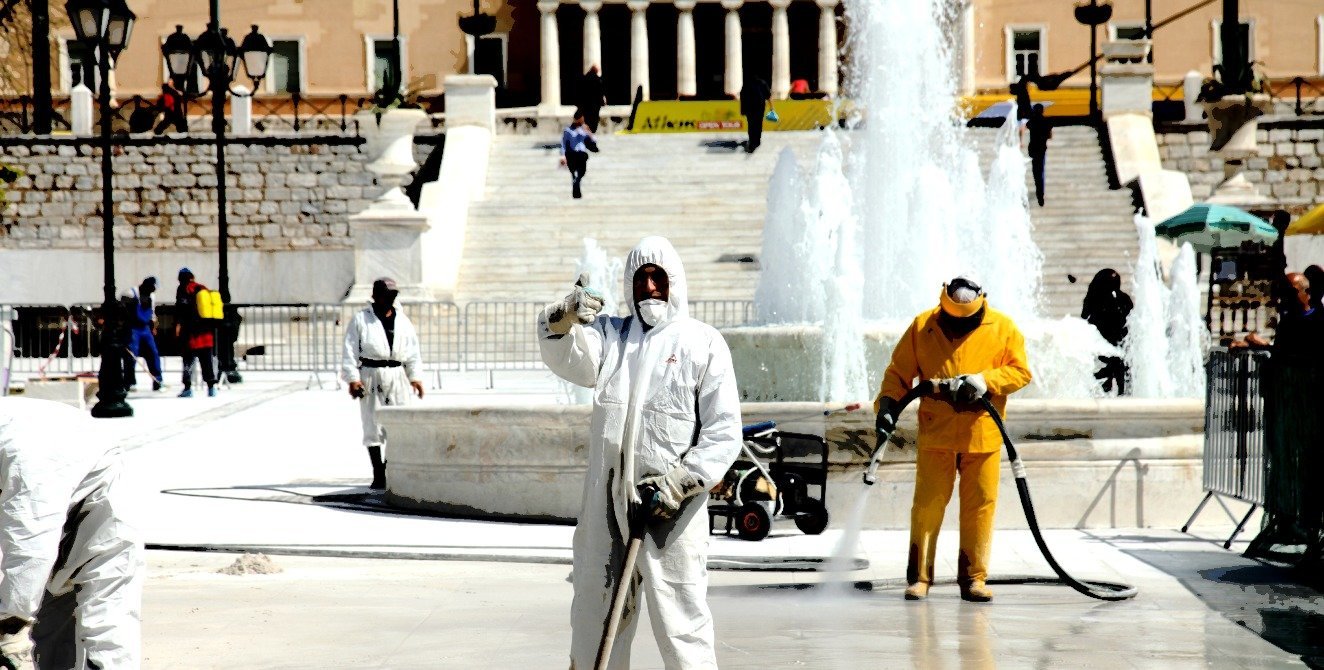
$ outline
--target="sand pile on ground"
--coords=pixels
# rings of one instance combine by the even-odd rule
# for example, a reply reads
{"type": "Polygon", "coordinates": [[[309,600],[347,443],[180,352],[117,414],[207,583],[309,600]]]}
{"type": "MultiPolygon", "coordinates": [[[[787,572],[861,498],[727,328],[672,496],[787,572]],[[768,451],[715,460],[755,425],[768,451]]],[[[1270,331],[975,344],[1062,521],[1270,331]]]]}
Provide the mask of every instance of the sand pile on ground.
{"type": "Polygon", "coordinates": [[[277,565],[266,555],[259,553],[245,553],[234,561],[234,563],[216,572],[227,575],[272,574],[283,572],[282,568],[277,565]]]}

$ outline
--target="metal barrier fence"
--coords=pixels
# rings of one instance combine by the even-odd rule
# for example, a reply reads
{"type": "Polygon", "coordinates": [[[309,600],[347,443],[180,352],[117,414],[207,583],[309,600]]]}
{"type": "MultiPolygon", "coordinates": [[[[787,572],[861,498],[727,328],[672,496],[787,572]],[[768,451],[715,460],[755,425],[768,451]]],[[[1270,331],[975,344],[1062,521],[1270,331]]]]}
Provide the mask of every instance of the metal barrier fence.
{"type": "MultiPolygon", "coordinates": [[[[471,302],[462,309],[452,302],[407,303],[402,306],[419,335],[424,370],[435,377],[438,386],[442,372],[544,369],[533,328],[541,302],[471,302]]],[[[302,371],[337,374],[343,354],[343,337],[350,318],[363,307],[334,304],[301,303],[287,304],[237,304],[233,305],[240,318],[234,353],[245,371],[302,371]]],[[[92,305],[0,305],[4,325],[12,329],[12,373],[22,376],[95,372],[99,366],[100,347],[92,305]]],[[[751,300],[692,301],[690,315],[719,328],[749,323],[754,310],[751,300]]],[[[172,304],[158,307],[158,347],[163,356],[177,355],[172,304]]]]}
{"type": "Polygon", "coordinates": [[[1301,355],[1276,355],[1267,365],[1263,389],[1264,399],[1265,506],[1266,520],[1264,529],[1247,550],[1248,555],[1270,555],[1273,544],[1306,546],[1296,561],[1298,566],[1317,574],[1320,567],[1324,567],[1324,488],[1320,484],[1320,475],[1324,470],[1324,414],[1320,410],[1317,387],[1324,374],[1324,363],[1314,353],[1301,355]]]}
{"type": "MultiPolygon", "coordinates": [[[[1203,461],[1203,488],[1207,493],[1183,528],[1185,532],[1212,497],[1226,497],[1249,503],[1252,507],[1241,519],[1235,530],[1225,543],[1225,549],[1241,533],[1252,514],[1265,503],[1264,402],[1262,384],[1270,356],[1268,352],[1216,349],[1211,351],[1206,367],[1207,385],[1203,461]]],[[[1220,505],[1227,506],[1219,499],[1220,505]]]]}

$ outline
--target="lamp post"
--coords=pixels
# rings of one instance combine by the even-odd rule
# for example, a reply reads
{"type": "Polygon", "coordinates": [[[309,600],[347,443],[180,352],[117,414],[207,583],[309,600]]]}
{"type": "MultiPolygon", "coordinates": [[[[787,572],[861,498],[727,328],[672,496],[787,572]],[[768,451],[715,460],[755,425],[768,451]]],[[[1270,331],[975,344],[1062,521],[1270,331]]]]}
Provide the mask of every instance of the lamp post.
{"type": "Polygon", "coordinates": [[[393,51],[384,77],[379,89],[374,93],[375,103],[378,108],[384,109],[403,99],[401,82],[403,78],[401,44],[399,32],[399,0],[393,0],[392,6],[393,32],[393,51]]]}
{"type": "Polygon", "coordinates": [[[98,377],[98,401],[91,411],[92,416],[100,418],[132,417],[133,409],[126,401],[127,394],[120,353],[125,344],[121,340],[123,315],[115,299],[114,245],[113,230],[114,217],[112,191],[111,94],[109,82],[110,63],[117,58],[128,43],[136,16],[123,0],[68,0],[66,9],[77,37],[95,60],[99,74],[99,95],[102,189],[103,259],[104,269],[100,363],[98,377]]]}
{"type": "MultiPolygon", "coordinates": [[[[226,164],[225,159],[226,133],[225,100],[227,94],[240,97],[252,96],[253,92],[237,91],[230,89],[241,63],[255,90],[265,76],[272,46],[255,24],[237,47],[219,23],[219,0],[210,0],[210,17],[206,30],[192,41],[179,25],[162,45],[162,52],[172,79],[182,84],[198,71],[209,80],[206,91],[212,94],[212,127],[215,139],[218,217],[218,288],[225,306],[225,316],[218,351],[220,369],[231,382],[241,381],[234,363],[233,347],[238,325],[238,314],[232,306],[229,285],[226,164]]],[[[176,86],[182,93],[188,86],[176,86]]]]}
{"type": "Polygon", "coordinates": [[[1089,4],[1077,4],[1074,8],[1074,15],[1078,22],[1090,28],[1090,94],[1089,105],[1091,118],[1097,118],[1099,112],[1098,101],[1097,62],[1097,27],[1105,23],[1111,18],[1113,9],[1112,4],[1106,1],[1101,5],[1098,0],[1090,0],[1089,4]]]}

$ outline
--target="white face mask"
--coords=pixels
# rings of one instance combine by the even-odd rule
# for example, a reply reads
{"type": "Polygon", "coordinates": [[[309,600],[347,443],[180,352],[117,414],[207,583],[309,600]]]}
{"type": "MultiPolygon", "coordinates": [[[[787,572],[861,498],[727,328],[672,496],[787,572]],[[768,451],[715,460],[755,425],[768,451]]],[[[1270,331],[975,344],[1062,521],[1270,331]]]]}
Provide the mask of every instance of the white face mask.
{"type": "Polygon", "coordinates": [[[649,299],[647,300],[639,301],[637,305],[639,310],[640,317],[645,323],[651,327],[657,325],[666,319],[668,314],[668,302],[657,299],[649,299]]]}

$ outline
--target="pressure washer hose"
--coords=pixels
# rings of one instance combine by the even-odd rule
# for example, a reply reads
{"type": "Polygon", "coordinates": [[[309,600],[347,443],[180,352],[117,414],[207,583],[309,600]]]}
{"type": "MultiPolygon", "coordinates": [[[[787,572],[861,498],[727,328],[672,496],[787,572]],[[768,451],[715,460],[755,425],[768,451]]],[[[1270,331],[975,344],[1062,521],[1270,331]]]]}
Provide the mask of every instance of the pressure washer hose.
{"type": "MultiPolygon", "coordinates": [[[[990,416],[998,428],[1008,453],[1009,461],[1028,526],[1037,545],[1046,561],[1062,582],[1088,597],[1106,601],[1117,601],[1135,598],[1138,589],[1130,585],[1111,582],[1078,580],[1066,572],[1053,556],[1042,535],[1029,491],[1025,469],[1003,422],[1001,415],[986,397],[981,397],[978,401],[980,405],[990,416]]],[[[917,398],[934,393],[937,387],[931,380],[924,380],[895,404],[894,419],[899,416],[902,410],[917,398]]],[[[871,486],[876,480],[876,472],[890,434],[880,432],[878,443],[864,476],[864,482],[871,486]]]]}

